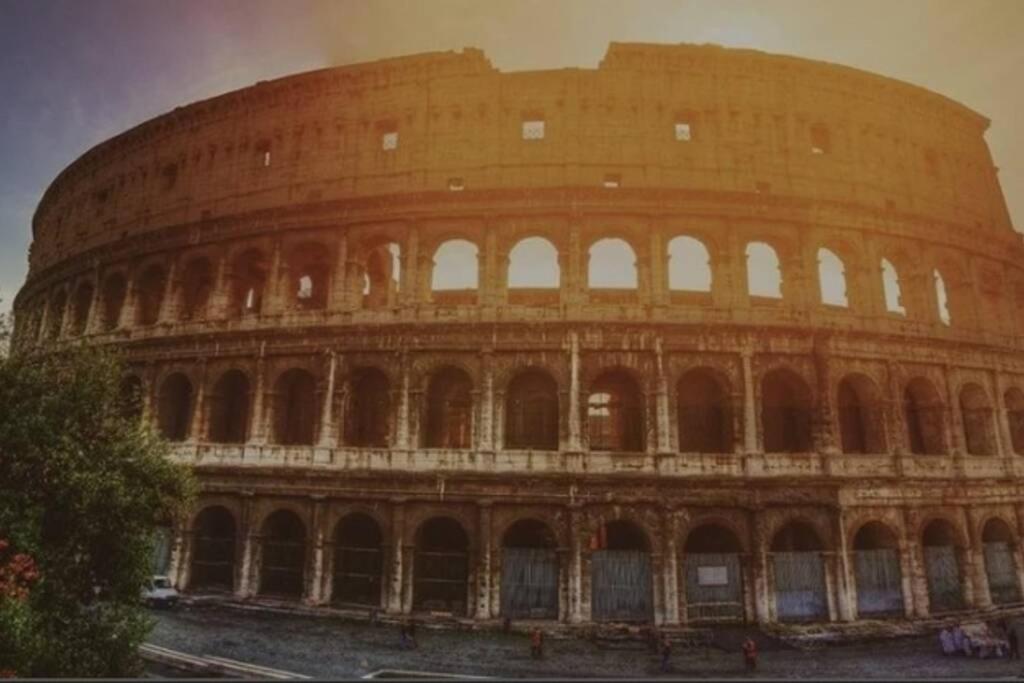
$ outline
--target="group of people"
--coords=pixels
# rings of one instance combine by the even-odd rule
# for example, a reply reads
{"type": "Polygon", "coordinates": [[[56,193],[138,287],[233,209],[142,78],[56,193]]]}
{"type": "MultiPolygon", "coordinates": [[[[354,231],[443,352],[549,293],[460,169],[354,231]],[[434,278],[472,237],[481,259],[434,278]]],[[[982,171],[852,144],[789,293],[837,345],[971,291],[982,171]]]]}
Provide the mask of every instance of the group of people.
{"type": "Polygon", "coordinates": [[[1018,634],[1015,625],[1007,628],[1005,624],[990,627],[983,623],[969,624],[966,628],[959,623],[945,626],[939,633],[939,642],[942,653],[947,656],[957,656],[974,657],[983,659],[1008,657],[1014,659],[1020,659],[1018,634]]]}

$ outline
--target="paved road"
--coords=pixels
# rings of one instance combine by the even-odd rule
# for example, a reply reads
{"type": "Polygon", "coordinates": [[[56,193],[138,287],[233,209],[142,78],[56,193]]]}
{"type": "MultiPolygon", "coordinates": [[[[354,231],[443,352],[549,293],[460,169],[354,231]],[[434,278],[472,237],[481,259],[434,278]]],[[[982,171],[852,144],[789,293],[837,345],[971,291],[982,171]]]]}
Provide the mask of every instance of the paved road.
{"type": "MultiPolygon", "coordinates": [[[[262,613],[215,606],[181,606],[173,611],[154,611],[157,622],[149,642],[196,655],[210,654],[320,677],[357,677],[379,669],[400,669],[514,677],[661,676],[658,658],[637,644],[625,649],[608,649],[577,638],[547,638],[545,660],[530,659],[528,637],[520,634],[434,630],[421,626],[416,630],[420,647],[412,652],[399,649],[396,626],[375,626],[332,618],[262,613]]],[[[1016,677],[1024,673],[1024,663],[1001,660],[975,660],[941,657],[932,638],[911,638],[879,643],[827,647],[816,651],[778,650],[761,653],[758,676],[793,678],[846,677],[850,678],[941,677],[1016,677]]],[[[681,651],[677,648],[672,660],[674,674],[684,676],[744,677],[740,655],[712,649],[681,651]]]]}

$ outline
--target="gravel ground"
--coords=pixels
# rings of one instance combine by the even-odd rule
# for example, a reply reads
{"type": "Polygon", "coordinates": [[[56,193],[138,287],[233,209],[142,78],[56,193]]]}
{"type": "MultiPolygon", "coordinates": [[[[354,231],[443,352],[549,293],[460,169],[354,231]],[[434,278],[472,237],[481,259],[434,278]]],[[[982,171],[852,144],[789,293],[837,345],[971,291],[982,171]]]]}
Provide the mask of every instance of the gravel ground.
{"type": "MultiPolygon", "coordinates": [[[[410,651],[399,649],[397,627],[319,617],[258,612],[214,606],[182,606],[172,611],[155,611],[156,625],[148,642],[195,655],[214,655],[323,678],[358,677],[383,668],[511,677],[672,677],[746,677],[740,655],[715,649],[681,650],[677,647],[672,656],[672,674],[661,674],[658,657],[638,643],[624,643],[611,650],[577,638],[546,638],[544,660],[531,660],[527,635],[434,629],[420,625],[416,632],[420,648],[410,651]]],[[[945,658],[938,653],[934,637],[826,647],[814,651],[778,650],[761,652],[757,676],[771,678],[905,678],[957,677],[1016,678],[1024,674],[1022,662],[945,658]]]]}

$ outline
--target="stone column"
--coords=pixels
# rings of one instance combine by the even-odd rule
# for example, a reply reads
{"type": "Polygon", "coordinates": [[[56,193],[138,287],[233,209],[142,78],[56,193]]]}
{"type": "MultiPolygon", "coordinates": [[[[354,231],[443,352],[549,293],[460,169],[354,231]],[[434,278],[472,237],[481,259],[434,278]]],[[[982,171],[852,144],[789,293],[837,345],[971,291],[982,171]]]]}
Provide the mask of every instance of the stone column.
{"type": "Polygon", "coordinates": [[[653,305],[667,305],[669,301],[668,280],[668,256],[666,252],[664,234],[660,222],[651,221],[649,228],[650,236],[649,245],[650,255],[649,259],[650,267],[650,300],[653,305]]]}
{"type": "Polygon", "coordinates": [[[833,404],[831,386],[831,373],[827,338],[815,337],[813,356],[816,382],[817,406],[815,412],[815,423],[813,431],[818,452],[824,455],[833,455],[839,453],[834,427],[833,404]]]}
{"type": "MultiPolygon", "coordinates": [[[[136,274],[130,271],[126,271],[125,276],[125,295],[120,312],[116,328],[121,329],[128,329],[134,327],[135,317],[134,318],[136,303],[136,274]]],[[[48,306],[47,309],[47,320],[50,314],[48,306]]]]}
{"type": "Polygon", "coordinates": [[[755,509],[750,512],[749,527],[751,531],[750,547],[752,564],[751,569],[755,602],[755,612],[758,623],[765,624],[771,621],[770,597],[772,593],[772,588],[769,584],[769,560],[768,553],[769,549],[763,509],[755,509]]]}
{"type": "Polygon", "coordinates": [[[333,413],[337,366],[337,353],[332,349],[328,349],[327,354],[327,359],[326,385],[322,403],[318,444],[319,448],[328,449],[334,448],[337,444],[336,427],[333,413]]]}
{"type": "Polygon", "coordinates": [[[157,324],[168,324],[174,321],[176,317],[177,308],[175,300],[175,296],[177,292],[176,282],[177,276],[178,262],[178,258],[172,258],[169,263],[163,292],[158,313],[157,320],[157,324]]]}
{"type": "Polygon", "coordinates": [[[656,380],[656,411],[657,449],[658,453],[669,454],[674,453],[671,442],[671,430],[669,410],[669,401],[667,380],[665,375],[663,346],[661,336],[655,338],[656,380]]]}
{"type": "Polygon", "coordinates": [[[405,543],[405,499],[393,499],[391,511],[392,520],[391,529],[391,544],[389,580],[387,594],[386,613],[391,614],[400,614],[405,613],[403,595],[404,591],[405,561],[404,549],[405,543]]]}
{"type": "Polygon", "coordinates": [[[264,413],[270,412],[265,409],[266,393],[266,376],[265,345],[261,344],[259,355],[256,363],[255,382],[250,420],[249,442],[254,445],[265,445],[267,441],[267,421],[264,413]]]}
{"type": "Polygon", "coordinates": [[[238,529],[241,542],[239,552],[240,556],[238,565],[235,595],[240,598],[247,598],[255,593],[256,585],[254,581],[255,531],[252,527],[255,514],[254,505],[254,498],[251,492],[244,492],[241,502],[241,512],[238,529]]]}
{"type": "Polygon", "coordinates": [[[886,375],[888,387],[888,399],[886,403],[886,438],[891,452],[898,457],[908,452],[909,448],[906,441],[906,430],[903,424],[902,415],[903,396],[898,381],[893,362],[889,359],[886,363],[886,375]]]}
{"type": "Polygon", "coordinates": [[[399,357],[400,373],[400,390],[397,417],[396,439],[395,448],[399,450],[408,450],[410,446],[410,380],[407,354],[403,351],[399,357]]]}
{"type": "Polygon", "coordinates": [[[323,600],[324,558],[324,551],[326,516],[326,505],[322,494],[313,498],[311,521],[311,531],[307,545],[308,579],[305,586],[304,602],[311,605],[321,604],[323,600]]]}
{"type": "Polygon", "coordinates": [[[420,259],[419,252],[419,229],[417,224],[413,222],[408,225],[406,232],[407,239],[401,255],[402,269],[400,276],[400,299],[402,304],[406,306],[414,305],[418,301],[423,300],[420,295],[419,286],[421,282],[417,267],[420,259]]]}
{"type": "Polygon", "coordinates": [[[497,225],[493,218],[488,218],[485,222],[485,229],[481,246],[478,268],[478,299],[481,305],[486,306],[498,305],[503,288],[499,276],[497,238],[497,225]]]}
{"type": "Polygon", "coordinates": [[[260,311],[261,314],[277,314],[282,312],[287,306],[286,289],[282,281],[284,268],[282,262],[282,239],[275,239],[272,246],[271,261],[267,285],[267,292],[260,311]]]}
{"type": "Polygon", "coordinates": [[[92,299],[90,303],[83,335],[88,336],[94,334],[102,330],[102,318],[101,309],[103,305],[102,300],[102,283],[99,268],[95,268],[93,277],[94,289],[92,299]]]}
{"type": "Polygon", "coordinates": [[[568,335],[570,355],[570,381],[568,415],[568,438],[567,451],[573,453],[582,452],[581,428],[580,380],[579,340],[576,331],[570,331],[568,335]]]}
{"type": "Polygon", "coordinates": [[[951,433],[947,443],[951,444],[953,457],[963,457],[966,453],[966,446],[964,428],[961,412],[959,408],[959,399],[956,392],[957,380],[955,369],[947,365],[944,374],[947,390],[948,412],[950,416],[948,422],[951,433]]]}
{"type": "Polygon", "coordinates": [[[580,623],[584,620],[583,609],[583,570],[582,545],[584,541],[585,521],[583,511],[579,508],[574,506],[569,508],[570,561],[569,574],[569,608],[568,621],[575,624],[580,623]]]}
{"type": "Polygon", "coordinates": [[[482,452],[491,452],[495,451],[494,436],[494,407],[493,353],[489,348],[481,352],[481,364],[483,368],[482,386],[480,391],[479,414],[479,430],[477,444],[478,450],[482,452]]]}
{"type": "Polygon", "coordinates": [[[476,619],[489,619],[491,615],[491,583],[492,569],[491,565],[492,553],[492,509],[489,501],[480,501],[478,506],[479,547],[478,568],[476,574],[477,582],[476,619]]]}
{"type": "Polygon", "coordinates": [[[835,512],[833,519],[837,546],[836,581],[837,610],[839,620],[846,622],[856,620],[857,614],[856,583],[854,579],[849,554],[849,549],[846,531],[845,513],[840,509],[835,512]]]}
{"type": "Polygon", "coordinates": [[[225,319],[229,316],[232,292],[231,291],[231,279],[229,275],[230,267],[228,261],[228,256],[225,252],[217,261],[215,267],[214,284],[208,304],[210,319],[215,320],[225,319]]]}
{"type": "Polygon", "coordinates": [[[178,520],[174,527],[170,561],[167,573],[173,584],[179,591],[183,591],[187,588],[190,575],[188,563],[185,559],[186,543],[190,543],[192,539],[185,539],[192,532],[187,528],[188,519],[178,520]]]}
{"type": "Polygon", "coordinates": [[[197,373],[197,381],[196,396],[192,408],[193,408],[188,430],[188,435],[187,440],[192,443],[205,440],[206,433],[205,422],[206,411],[205,406],[206,399],[207,369],[206,359],[202,358],[199,362],[199,369],[197,373]]]}
{"type": "Polygon", "coordinates": [[[913,610],[913,614],[920,618],[928,617],[930,610],[930,602],[922,548],[920,540],[916,535],[912,535],[918,528],[918,515],[905,508],[902,513],[904,518],[901,532],[904,543],[908,570],[906,584],[912,598],[908,603],[913,610]]]}
{"type": "Polygon", "coordinates": [[[748,455],[761,452],[758,436],[756,404],[755,399],[755,387],[753,378],[752,363],[753,352],[751,348],[745,346],[741,352],[743,379],[744,385],[743,406],[744,426],[744,450],[748,455]]]}
{"type": "MultiPolygon", "coordinates": [[[[1014,449],[1011,428],[1009,422],[1008,410],[1005,400],[1005,389],[1002,372],[998,369],[992,370],[994,393],[995,391],[994,402],[1001,445],[1001,454],[1010,462],[1016,454],[1014,449]]],[[[1013,474],[1012,463],[1007,463],[1007,474],[1013,474]]]]}
{"type": "Polygon", "coordinates": [[[587,275],[584,254],[582,253],[581,232],[577,216],[571,216],[570,220],[567,258],[568,272],[567,281],[562,284],[562,300],[563,304],[575,305],[586,301],[587,283],[587,275]]]}
{"type": "Polygon", "coordinates": [[[679,528],[679,512],[670,508],[666,508],[662,512],[664,569],[663,573],[664,587],[663,593],[664,597],[663,623],[667,625],[676,625],[682,622],[680,608],[682,603],[685,611],[685,591],[680,591],[679,586],[678,544],[679,528]]]}
{"type": "Polygon", "coordinates": [[[965,575],[970,575],[973,592],[973,606],[982,609],[989,609],[993,607],[986,568],[979,522],[981,516],[978,510],[972,507],[964,509],[963,514],[966,527],[969,546],[965,551],[965,557],[968,558],[969,566],[965,568],[965,575]]]}

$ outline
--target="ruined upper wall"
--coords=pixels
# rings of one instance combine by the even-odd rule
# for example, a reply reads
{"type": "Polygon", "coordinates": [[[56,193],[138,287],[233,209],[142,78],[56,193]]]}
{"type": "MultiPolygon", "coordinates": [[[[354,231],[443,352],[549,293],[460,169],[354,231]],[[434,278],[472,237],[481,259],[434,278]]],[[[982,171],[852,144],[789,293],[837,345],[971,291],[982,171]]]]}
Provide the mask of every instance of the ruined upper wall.
{"type": "Polygon", "coordinates": [[[716,46],[612,44],[599,68],[509,73],[497,72],[479,50],[427,54],[317,71],[267,82],[174,110],[97,146],[68,167],[47,190],[34,217],[30,273],[117,239],[219,216],[243,214],[297,204],[408,192],[578,186],[599,187],[610,179],[623,187],[761,193],[895,209],[967,231],[1007,231],[1012,229],[983,133],[989,121],[959,104],[915,86],[837,65],[716,46]],[[544,120],[544,139],[523,140],[523,121],[544,120]],[[677,123],[688,124],[690,140],[677,139],[677,123]],[[396,132],[393,149],[385,138],[396,132]]]}

